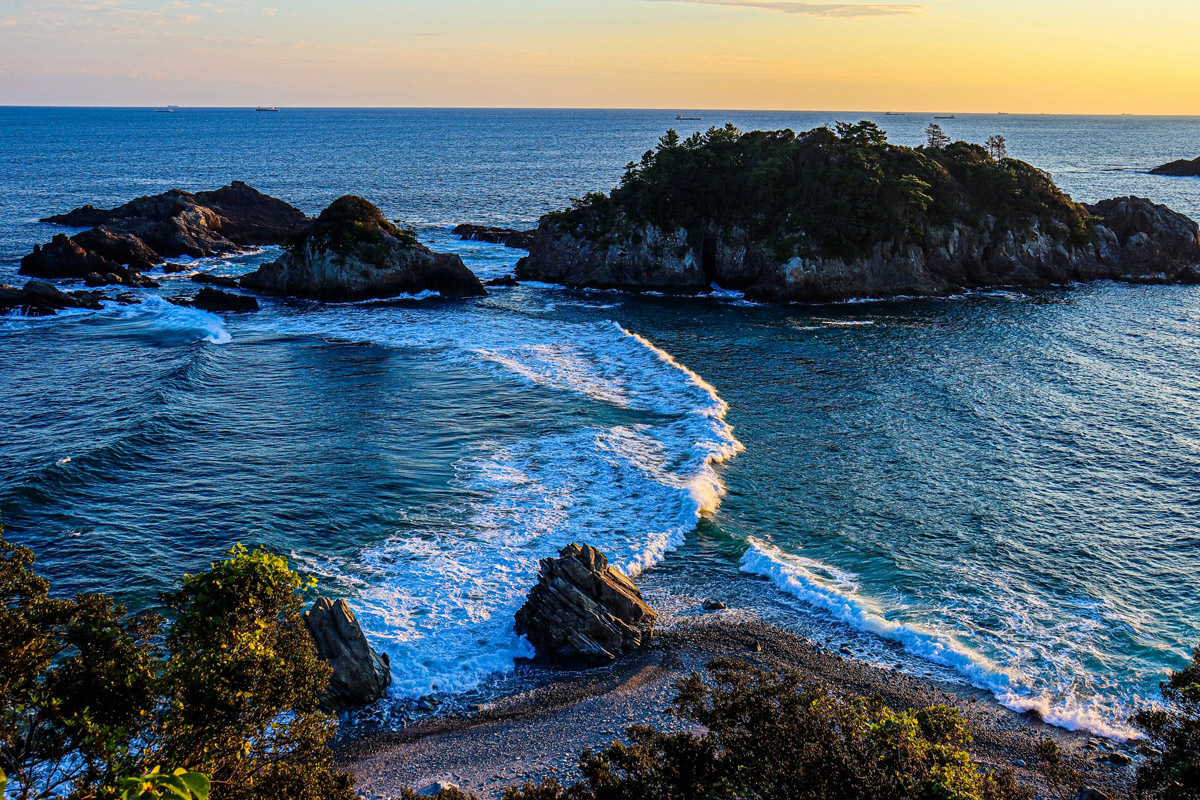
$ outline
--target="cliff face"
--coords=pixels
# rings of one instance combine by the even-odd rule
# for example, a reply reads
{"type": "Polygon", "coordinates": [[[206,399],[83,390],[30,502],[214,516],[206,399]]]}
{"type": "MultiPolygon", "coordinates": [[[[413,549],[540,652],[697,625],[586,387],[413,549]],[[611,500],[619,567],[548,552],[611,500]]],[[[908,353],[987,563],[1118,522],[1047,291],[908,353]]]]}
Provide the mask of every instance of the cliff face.
{"type": "Polygon", "coordinates": [[[569,210],[542,219],[527,257],[518,264],[517,277],[574,286],[691,293],[707,291],[712,285],[744,291],[751,300],[820,302],[860,297],[945,294],[991,286],[1041,286],[1107,278],[1136,281],[1193,281],[1200,277],[1200,228],[1189,218],[1141,198],[1122,198],[1087,207],[1071,202],[1043,173],[1018,161],[995,162],[970,144],[934,151],[892,147],[878,138],[853,140],[850,133],[812,132],[796,139],[787,132],[744,135],[718,131],[716,139],[661,144],[608,196],[593,195],[569,210]]]}
{"type": "Polygon", "coordinates": [[[457,255],[434,253],[384,218],[378,208],[362,198],[346,196],[334,201],[317,219],[310,230],[292,240],[283,256],[241,279],[241,287],[265,293],[329,301],[344,301],[390,297],[433,290],[447,297],[473,297],[487,294],[478,280],[457,255]]]}

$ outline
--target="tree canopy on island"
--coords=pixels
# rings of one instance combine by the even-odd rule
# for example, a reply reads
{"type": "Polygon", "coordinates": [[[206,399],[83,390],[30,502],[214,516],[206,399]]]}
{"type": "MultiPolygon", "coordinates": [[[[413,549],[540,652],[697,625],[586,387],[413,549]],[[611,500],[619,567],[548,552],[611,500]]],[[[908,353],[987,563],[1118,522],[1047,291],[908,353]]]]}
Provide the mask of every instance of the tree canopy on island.
{"type": "Polygon", "coordinates": [[[980,217],[992,215],[1001,227],[1019,227],[1033,220],[1056,226],[1077,241],[1086,241],[1092,220],[1088,212],[1059,189],[1048,174],[1024,162],[1004,157],[1003,150],[931,135],[931,146],[915,148],[890,144],[883,130],[869,121],[817,128],[797,135],[792,130],[742,132],[731,124],[682,138],[672,129],[637,162],[629,163],[619,186],[608,194],[592,193],[575,202],[572,208],[550,215],[551,220],[579,232],[613,230],[617,214],[667,230],[685,228],[697,247],[707,228],[739,227],[761,240],[773,242],[783,258],[796,251],[844,258],[862,254],[879,242],[919,241],[927,224],[977,223],[980,217]]]}

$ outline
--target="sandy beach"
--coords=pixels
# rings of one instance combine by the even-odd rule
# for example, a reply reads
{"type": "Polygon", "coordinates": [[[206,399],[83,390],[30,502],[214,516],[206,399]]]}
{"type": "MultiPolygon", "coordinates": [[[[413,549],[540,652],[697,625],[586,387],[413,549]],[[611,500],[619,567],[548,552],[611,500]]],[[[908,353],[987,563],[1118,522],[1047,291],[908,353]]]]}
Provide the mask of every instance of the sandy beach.
{"type": "Polygon", "coordinates": [[[395,732],[373,734],[343,740],[337,748],[339,759],[355,776],[358,793],[365,798],[394,798],[407,786],[423,792],[448,783],[484,798],[499,798],[505,787],[553,776],[565,784],[575,780],[578,753],[585,748],[598,748],[621,736],[624,727],[638,723],[679,730],[688,724],[666,713],[674,697],[674,681],[720,656],[736,657],[763,668],[792,670],[837,692],[880,696],[894,708],[947,704],[960,709],[975,732],[975,757],[983,766],[1011,768],[1042,797],[1049,791],[1038,770],[1037,743],[1046,736],[1055,739],[1068,762],[1085,776],[1083,783],[1119,798],[1128,792],[1136,764],[1119,766],[1109,760],[1110,753],[1133,750],[1126,745],[1047,725],[1034,715],[1015,713],[970,687],[918,678],[829,652],[803,638],[739,612],[718,612],[707,616],[671,619],[645,650],[610,667],[583,674],[556,675],[548,671],[545,685],[488,703],[469,715],[428,719],[395,732]]]}

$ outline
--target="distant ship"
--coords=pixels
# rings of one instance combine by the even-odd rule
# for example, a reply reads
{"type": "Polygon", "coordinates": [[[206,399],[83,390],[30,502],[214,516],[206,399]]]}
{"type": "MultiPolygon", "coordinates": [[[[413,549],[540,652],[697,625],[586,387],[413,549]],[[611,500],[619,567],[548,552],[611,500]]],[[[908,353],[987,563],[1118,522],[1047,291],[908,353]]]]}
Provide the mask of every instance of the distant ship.
{"type": "Polygon", "coordinates": [[[154,113],[174,113],[176,107],[168,107],[164,109],[154,109],[154,113]]]}
{"type": "Polygon", "coordinates": [[[254,109],[258,112],[278,112],[280,108],[276,107],[261,107],[261,106],[254,109]]]}
{"type": "Polygon", "coordinates": [[[892,112],[888,111],[890,112],[885,112],[885,116],[906,116],[906,112],[892,112]]]}
{"type": "Polygon", "coordinates": [[[935,116],[934,119],[945,120],[952,120],[957,118],[953,115],[948,115],[946,116],[935,116]]]}
{"type": "Polygon", "coordinates": [[[679,121],[698,121],[702,120],[702,117],[696,116],[689,116],[677,115],[676,120],[679,121]]]}

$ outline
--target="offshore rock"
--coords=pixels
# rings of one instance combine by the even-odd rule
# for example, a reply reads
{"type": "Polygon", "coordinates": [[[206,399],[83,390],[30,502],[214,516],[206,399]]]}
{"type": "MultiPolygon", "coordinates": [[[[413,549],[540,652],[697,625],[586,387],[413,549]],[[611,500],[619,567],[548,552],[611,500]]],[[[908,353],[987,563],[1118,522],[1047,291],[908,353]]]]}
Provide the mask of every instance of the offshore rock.
{"type": "Polygon", "coordinates": [[[1163,176],[1188,177],[1200,177],[1200,158],[1190,160],[1178,160],[1153,168],[1149,174],[1163,176]]]}
{"type": "Polygon", "coordinates": [[[201,272],[191,276],[191,280],[196,283],[213,285],[225,288],[239,288],[239,283],[235,277],[215,275],[201,272]]]}
{"type": "Polygon", "coordinates": [[[70,308],[79,308],[97,310],[102,309],[100,293],[83,291],[71,293],[64,292],[50,284],[39,280],[30,280],[23,287],[0,286],[0,312],[18,311],[26,316],[48,316],[56,314],[60,310],[70,308]]]}
{"type": "Polygon", "coordinates": [[[458,298],[487,295],[485,289],[457,255],[434,253],[420,243],[410,231],[402,230],[384,218],[379,209],[363,198],[347,195],[337,200],[321,213],[308,232],[294,240],[280,258],[243,277],[241,287],[269,294],[329,301],[347,301],[384,298],[433,290],[445,297],[458,298]]]}
{"type": "Polygon", "coordinates": [[[102,285],[106,283],[119,283],[131,286],[156,286],[155,282],[138,271],[124,266],[100,252],[86,250],[74,238],[59,234],[44,246],[36,246],[33,252],[22,259],[19,274],[40,278],[86,280],[89,275],[99,276],[99,284],[94,277],[88,285],[102,285]]]}
{"type": "Polygon", "coordinates": [[[527,601],[516,614],[516,631],[530,639],[540,660],[561,663],[605,664],[639,647],[650,640],[657,614],[643,601],[640,591],[621,571],[609,565],[606,557],[592,546],[572,544],[562,550],[559,557],[542,559],[539,580],[530,592],[527,601]]]}
{"type": "Polygon", "coordinates": [[[67,213],[46,218],[41,221],[77,227],[103,226],[112,234],[134,236],[156,254],[158,259],[185,256],[199,257],[239,251],[247,247],[283,243],[287,238],[304,230],[309,224],[307,217],[298,209],[283,201],[261,193],[241,181],[236,181],[220,189],[195,193],[176,189],[157,195],[141,197],[112,210],[100,209],[87,205],[67,213]]]}
{"type": "Polygon", "coordinates": [[[211,312],[254,312],[259,310],[259,305],[255,297],[228,292],[205,286],[195,295],[191,297],[177,297],[169,298],[170,302],[183,306],[192,307],[211,312]]]}
{"type": "Polygon", "coordinates": [[[1087,241],[1075,241],[1053,222],[1030,219],[1022,229],[1004,228],[987,216],[973,223],[925,227],[921,244],[896,240],[875,243],[864,255],[847,258],[813,253],[783,257],[739,227],[713,226],[705,231],[698,249],[686,229],[663,230],[647,223],[636,223],[621,214],[590,230],[571,229],[550,218],[543,219],[529,256],[517,263],[516,277],[582,287],[693,294],[709,291],[714,286],[743,290],[748,299],[766,302],[825,302],[864,297],[937,296],[993,286],[1041,287],[1102,279],[1136,282],[1193,283],[1200,279],[1200,228],[1191,218],[1142,198],[1128,197],[1103,201],[1086,208],[1097,218],[1087,241]]]}
{"type": "Polygon", "coordinates": [[[328,689],[321,699],[324,706],[334,710],[369,704],[383,696],[391,682],[390,662],[387,655],[377,653],[367,641],[352,611],[344,600],[331,601],[323,597],[317,599],[309,611],[305,612],[304,619],[317,647],[319,656],[331,665],[333,672],[328,689]]]}
{"type": "Polygon", "coordinates": [[[1102,279],[1164,282],[1195,281],[1200,263],[1200,229],[1190,218],[1140,198],[1120,198],[1085,207],[1061,192],[1049,175],[1017,159],[995,159],[983,147],[959,141],[940,148],[895,146],[873,123],[863,123],[796,134],[789,130],[743,133],[731,127],[681,140],[671,132],[639,163],[631,164],[619,187],[608,194],[590,194],[570,208],[543,216],[528,255],[518,263],[515,277],[580,287],[696,294],[720,288],[743,291],[748,299],[771,302],[819,302],[912,295],[944,295],[993,286],[1041,287],[1102,279]]]}
{"type": "Polygon", "coordinates": [[[465,240],[480,241],[497,244],[502,244],[509,248],[529,250],[535,237],[536,231],[520,231],[512,229],[471,224],[460,224],[453,229],[453,233],[465,240]]]}

